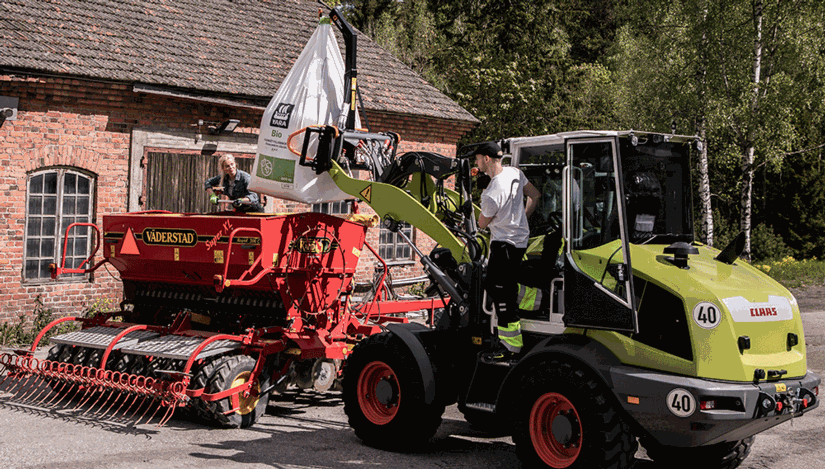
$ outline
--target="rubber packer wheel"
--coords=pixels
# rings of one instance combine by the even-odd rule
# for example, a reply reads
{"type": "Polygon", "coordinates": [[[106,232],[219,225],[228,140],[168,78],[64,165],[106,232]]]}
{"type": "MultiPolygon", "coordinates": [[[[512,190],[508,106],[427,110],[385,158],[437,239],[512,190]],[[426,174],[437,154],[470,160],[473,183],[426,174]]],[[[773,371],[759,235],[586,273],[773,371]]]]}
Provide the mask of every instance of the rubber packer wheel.
{"type": "Polygon", "coordinates": [[[743,440],[707,446],[688,448],[663,446],[649,440],[643,440],[642,444],[650,458],[658,464],[667,465],[678,465],[686,461],[690,461],[692,466],[702,467],[709,469],[733,469],[739,467],[750,453],[755,437],[751,436],[743,440]]]}
{"type": "Polygon", "coordinates": [[[525,467],[549,467],[555,469],[607,468],[622,469],[631,467],[634,462],[638,444],[628,425],[623,422],[603,384],[588,373],[572,364],[558,361],[550,361],[534,368],[523,377],[520,394],[516,397],[514,439],[517,452],[525,467]]]}
{"type": "MultiPolygon", "coordinates": [[[[264,414],[269,398],[269,394],[259,395],[260,391],[264,390],[269,387],[269,378],[264,371],[260,377],[257,383],[252,386],[251,393],[245,397],[242,393],[239,397],[239,410],[226,415],[233,407],[229,397],[207,404],[212,419],[225,426],[235,428],[246,428],[252,426],[264,414]]],[[[252,357],[243,355],[221,357],[215,361],[213,371],[209,377],[206,389],[207,393],[214,394],[248,382],[254,369],[256,362],[252,357]]]]}
{"type": "Polygon", "coordinates": [[[440,424],[444,408],[443,403],[424,404],[424,386],[418,364],[405,344],[390,331],[364,338],[354,349],[346,363],[343,386],[344,410],[356,435],[368,445],[388,450],[410,450],[424,445],[435,433],[440,424]]]}

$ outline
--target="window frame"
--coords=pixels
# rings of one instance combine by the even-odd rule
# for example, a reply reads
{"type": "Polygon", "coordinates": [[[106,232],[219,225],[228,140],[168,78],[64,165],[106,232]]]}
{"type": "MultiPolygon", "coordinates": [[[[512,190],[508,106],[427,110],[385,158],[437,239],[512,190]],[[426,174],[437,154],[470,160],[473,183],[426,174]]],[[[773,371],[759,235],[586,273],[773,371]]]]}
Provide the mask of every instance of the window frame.
{"type": "MultiPolygon", "coordinates": [[[[66,217],[78,218],[78,213],[64,214],[63,210],[68,196],[88,196],[88,204],[86,214],[79,214],[87,219],[81,223],[94,223],[96,218],[96,209],[97,175],[76,167],[57,166],[53,167],[40,168],[27,174],[26,186],[21,277],[23,284],[35,285],[55,282],[50,275],[41,276],[43,262],[59,264],[62,258],[63,244],[66,227],[75,221],[68,223],[64,222],[66,217]],[[50,236],[44,234],[42,221],[52,214],[44,214],[41,207],[40,213],[31,213],[33,209],[34,197],[44,197],[52,194],[45,192],[45,185],[38,194],[31,191],[32,180],[40,175],[46,178],[48,174],[55,174],[55,184],[54,233],[50,236]],[[37,257],[29,254],[29,241],[33,239],[41,240],[52,238],[53,246],[53,256],[49,257],[40,252],[37,257]],[[77,193],[78,184],[76,180],[74,194],[66,193],[66,177],[67,173],[88,180],[88,194],[77,193]],[[29,277],[28,264],[33,260],[39,263],[37,277],[29,277]],[[40,217],[41,224],[37,234],[30,234],[30,226],[35,216],[40,217]]],[[[73,267],[89,257],[93,228],[86,227],[85,255],[71,257],[76,260],[71,263],[67,258],[67,267],[73,267]]],[[[92,281],[94,275],[90,274],[65,274],[57,280],[61,283],[75,283],[92,281]]],[[[75,242],[84,235],[74,235],[75,242]]]]}
{"type": "Polygon", "coordinates": [[[352,213],[352,203],[355,199],[345,199],[347,200],[315,203],[311,204],[310,210],[317,213],[321,213],[329,215],[345,216],[352,213]],[[347,208],[344,212],[343,208],[347,208]]]}
{"type": "MultiPolygon", "coordinates": [[[[410,263],[414,263],[415,253],[411,246],[407,245],[401,238],[398,233],[393,232],[389,230],[382,225],[379,232],[378,252],[382,259],[389,263],[403,264],[410,263]],[[409,254],[402,257],[396,255],[400,246],[409,254]],[[386,249],[392,249],[393,256],[385,256],[386,249]],[[386,235],[391,236],[393,242],[389,243],[384,241],[386,235]]],[[[416,231],[413,226],[407,223],[401,222],[399,227],[399,231],[403,231],[414,244],[416,240],[416,231]]]]}

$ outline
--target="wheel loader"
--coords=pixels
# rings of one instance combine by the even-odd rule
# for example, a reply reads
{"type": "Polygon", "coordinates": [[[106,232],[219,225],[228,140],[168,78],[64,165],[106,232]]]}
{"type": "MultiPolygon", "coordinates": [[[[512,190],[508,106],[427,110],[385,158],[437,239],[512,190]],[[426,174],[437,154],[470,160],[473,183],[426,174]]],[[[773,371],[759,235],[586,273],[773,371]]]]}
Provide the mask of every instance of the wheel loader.
{"type": "Polygon", "coordinates": [[[440,243],[431,253],[417,252],[435,290],[449,302],[433,324],[389,324],[356,345],[345,366],[343,389],[346,415],[357,436],[367,444],[388,449],[409,449],[426,443],[436,432],[446,406],[455,404],[473,426],[507,431],[526,467],[575,468],[630,468],[641,443],[652,460],[664,464],[689,461],[702,467],[735,468],[748,456],[756,434],[817,408],[820,378],[806,368],[805,342],[798,305],[787,289],[741,259],[742,235],[721,251],[697,242],[693,231],[689,156],[702,142],[694,137],[634,131],[581,131],[501,141],[510,159],[542,193],[540,204],[530,219],[531,239],[517,279],[527,299],[519,304],[524,348],[519,356],[503,362],[484,359],[495,342],[495,313],[483,288],[489,235],[477,228],[478,207],[472,201],[471,145],[460,150],[456,160],[425,152],[407,153],[384,165],[381,159],[362,154],[367,141],[380,146],[382,135],[325,128],[306,129],[305,139],[318,139],[316,155],[302,154],[302,163],[329,173],[340,187],[374,208],[390,231],[405,223],[418,227],[440,243]],[[352,177],[354,168],[371,172],[369,181],[352,177]]]}

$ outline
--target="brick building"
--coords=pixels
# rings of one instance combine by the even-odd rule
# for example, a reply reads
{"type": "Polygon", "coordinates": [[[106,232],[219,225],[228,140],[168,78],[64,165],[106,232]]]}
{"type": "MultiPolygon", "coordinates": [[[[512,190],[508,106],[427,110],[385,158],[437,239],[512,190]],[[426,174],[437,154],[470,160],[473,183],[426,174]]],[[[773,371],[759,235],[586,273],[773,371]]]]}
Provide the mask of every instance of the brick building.
{"type": "MultiPolygon", "coordinates": [[[[217,157],[233,152],[248,172],[257,147],[257,134],[263,111],[317,25],[319,9],[329,11],[323,3],[307,0],[56,0],[8,0],[0,3],[0,108],[7,110],[0,118],[0,324],[32,311],[37,296],[57,315],[75,314],[95,301],[106,299],[116,306],[121,292],[116,270],[107,265],[91,275],[73,275],[54,281],[49,278],[48,264],[58,261],[63,250],[63,228],[76,221],[99,224],[105,214],[139,210],[208,211],[202,186],[205,175],[217,174],[217,157]],[[241,122],[233,132],[214,134],[215,127],[231,118],[241,122]]],[[[394,131],[402,136],[399,152],[421,149],[454,156],[456,142],[479,121],[384,50],[359,33],[358,52],[359,84],[363,100],[361,112],[373,131],[394,131]]],[[[395,257],[394,278],[420,275],[417,261],[403,248],[394,249],[395,238],[372,228],[367,242],[395,257]]],[[[65,249],[69,263],[80,263],[92,249],[89,233],[76,232],[65,249]]],[[[314,207],[269,198],[268,212],[305,211],[314,207]]],[[[358,280],[362,282],[373,276],[369,259],[363,260],[358,280]]],[[[423,251],[432,243],[420,237],[423,251]]],[[[323,204],[315,210],[341,208],[323,204]]]]}

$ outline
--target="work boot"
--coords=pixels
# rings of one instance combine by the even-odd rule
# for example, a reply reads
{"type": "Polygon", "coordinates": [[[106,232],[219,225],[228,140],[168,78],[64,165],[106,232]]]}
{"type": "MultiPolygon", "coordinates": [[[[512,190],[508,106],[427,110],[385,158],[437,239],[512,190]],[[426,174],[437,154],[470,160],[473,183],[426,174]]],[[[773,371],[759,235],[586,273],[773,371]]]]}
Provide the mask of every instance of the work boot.
{"type": "Polygon", "coordinates": [[[498,343],[498,345],[491,349],[487,351],[483,352],[481,356],[482,360],[488,363],[508,363],[515,360],[517,356],[502,345],[498,343]]]}

